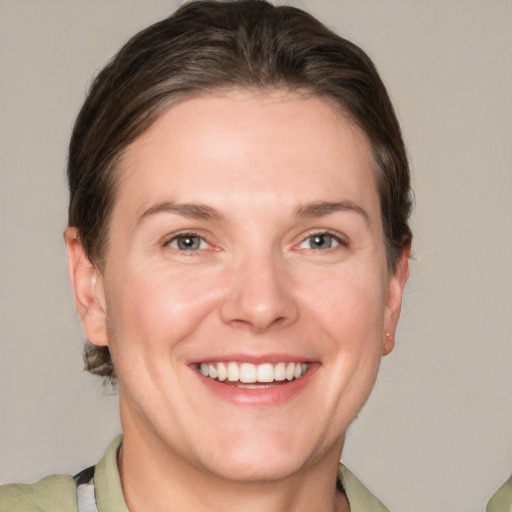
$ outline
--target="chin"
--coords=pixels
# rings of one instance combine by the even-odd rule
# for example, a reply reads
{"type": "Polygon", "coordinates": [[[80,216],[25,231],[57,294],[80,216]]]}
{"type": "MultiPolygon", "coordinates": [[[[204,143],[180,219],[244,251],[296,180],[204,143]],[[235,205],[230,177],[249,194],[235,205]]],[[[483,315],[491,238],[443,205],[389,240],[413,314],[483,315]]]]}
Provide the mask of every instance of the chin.
{"type": "Polygon", "coordinates": [[[285,479],[310,463],[313,458],[319,458],[318,452],[314,457],[315,446],[306,442],[298,436],[291,435],[285,428],[274,434],[256,432],[243,435],[230,435],[230,440],[218,445],[224,448],[218,453],[211,453],[204,458],[205,453],[203,452],[203,464],[211,467],[207,468],[219,477],[227,480],[241,482],[269,482],[285,479]],[[215,461],[212,465],[210,461],[215,461]]]}
{"type": "Polygon", "coordinates": [[[208,469],[219,477],[225,480],[242,483],[271,482],[277,481],[285,479],[298,471],[303,467],[303,463],[293,454],[276,455],[267,453],[266,450],[257,457],[251,457],[250,453],[243,456],[227,457],[220,464],[208,469]]]}

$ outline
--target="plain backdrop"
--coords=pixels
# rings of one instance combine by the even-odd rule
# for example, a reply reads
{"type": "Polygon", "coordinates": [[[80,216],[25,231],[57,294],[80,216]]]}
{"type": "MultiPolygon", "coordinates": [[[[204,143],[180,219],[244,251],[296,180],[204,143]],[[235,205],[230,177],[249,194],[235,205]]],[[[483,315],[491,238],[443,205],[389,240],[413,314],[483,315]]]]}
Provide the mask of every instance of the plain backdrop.
{"type": "MultiPolygon", "coordinates": [[[[363,47],[376,63],[396,105],[410,155],[416,196],[414,254],[395,351],[384,361],[374,393],[349,432],[343,460],[393,512],[482,512],[488,498],[512,471],[512,3],[508,0],[436,0],[425,2],[406,0],[306,0],[289,3],[308,9],[335,30],[363,47]]],[[[0,482],[34,481],[51,472],[74,473],[96,462],[119,428],[117,399],[99,380],[83,372],[81,352],[83,336],[67,280],[63,233],[66,222],[65,160],[70,130],[92,77],[135,31],[170,14],[179,2],[168,0],[0,0],[0,482]]]]}

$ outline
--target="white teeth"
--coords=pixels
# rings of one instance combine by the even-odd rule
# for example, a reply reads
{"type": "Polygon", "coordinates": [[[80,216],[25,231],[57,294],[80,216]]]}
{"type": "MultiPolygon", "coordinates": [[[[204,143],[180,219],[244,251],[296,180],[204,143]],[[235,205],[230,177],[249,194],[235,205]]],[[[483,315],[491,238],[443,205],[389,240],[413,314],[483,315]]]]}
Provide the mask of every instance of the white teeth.
{"type": "Polygon", "coordinates": [[[227,369],[224,363],[218,363],[217,368],[217,377],[220,382],[225,381],[227,377],[227,369]]]}
{"type": "Polygon", "coordinates": [[[227,368],[227,379],[232,382],[235,382],[239,380],[239,371],[238,364],[234,362],[229,362],[227,368]]]}
{"type": "Polygon", "coordinates": [[[286,380],[291,381],[300,378],[307,372],[309,365],[306,363],[281,362],[276,364],[266,363],[258,365],[247,363],[228,362],[228,363],[218,362],[220,363],[202,363],[198,365],[198,370],[203,376],[218,380],[222,382],[227,379],[230,382],[238,382],[246,384],[280,382],[286,380]]]}
{"type": "Polygon", "coordinates": [[[240,382],[247,383],[253,383],[257,381],[257,372],[255,364],[245,363],[240,364],[239,378],[240,382]]]}
{"type": "Polygon", "coordinates": [[[209,364],[208,367],[209,376],[214,379],[217,378],[217,370],[215,366],[211,364],[209,364]]]}
{"type": "Polygon", "coordinates": [[[277,381],[284,381],[286,378],[286,368],[285,363],[279,363],[275,366],[274,371],[274,379],[277,381]]]}
{"type": "Polygon", "coordinates": [[[268,363],[265,364],[259,365],[258,364],[257,371],[257,381],[260,382],[265,383],[272,382],[274,379],[274,369],[272,364],[268,363]]]}

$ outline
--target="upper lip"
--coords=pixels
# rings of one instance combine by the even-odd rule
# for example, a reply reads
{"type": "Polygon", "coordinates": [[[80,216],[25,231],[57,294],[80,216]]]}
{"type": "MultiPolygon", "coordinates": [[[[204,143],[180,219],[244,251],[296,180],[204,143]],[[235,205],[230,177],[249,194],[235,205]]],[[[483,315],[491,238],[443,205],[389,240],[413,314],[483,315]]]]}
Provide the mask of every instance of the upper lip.
{"type": "Polygon", "coordinates": [[[285,354],[279,353],[256,354],[244,354],[238,353],[236,354],[225,354],[214,356],[206,356],[203,358],[194,359],[188,363],[192,365],[203,363],[236,362],[241,363],[251,363],[256,365],[266,363],[276,364],[281,362],[308,363],[312,362],[311,358],[306,357],[302,355],[285,354]]]}

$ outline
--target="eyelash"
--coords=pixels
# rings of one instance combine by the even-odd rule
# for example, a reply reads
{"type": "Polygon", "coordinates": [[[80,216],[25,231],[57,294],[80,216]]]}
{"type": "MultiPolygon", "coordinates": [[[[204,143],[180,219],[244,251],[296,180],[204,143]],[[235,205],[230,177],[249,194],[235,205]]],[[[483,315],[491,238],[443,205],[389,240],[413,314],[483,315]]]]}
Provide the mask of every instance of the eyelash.
{"type": "Polygon", "coordinates": [[[183,232],[181,233],[175,234],[164,242],[164,247],[170,247],[183,253],[193,253],[199,250],[204,250],[208,248],[211,248],[211,244],[207,241],[205,237],[195,232],[183,232]],[[199,239],[199,244],[203,243],[207,245],[207,247],[199,247],[195,249],[182,249],[178,246],[174,247],[171,245],[174,241],[177,244],[180,239],[186,239],[189,238],[194,238],[199,239]]]}
{"type": "Polygon", "coordinates": [[[316,231],[308,233],[300,242],[298,245],[299,247],[303,244],[315,237],[323,237],[327,236],[331,238],[337,245],[323,249],[319,248],[315,249],[312,247],[303,248],[307,250],[320,251],[328,251],[335,250],[339,247],[348,247],[348,241],[342,237],[338,234],[327,230],[323,230],[321,231],[316,231]]]}
{"type": "MultiPolygon", "coordinates": [[[[205,237],[195,232],[184,232],[175,234],[164,242],[163,246],[172,248],[183,253],[193,253],[202,250],[211,249],[212,246],[205,237]],[[188,238],[192,238],[199,239],[199,247],[188,249],[183,249],[178,246],[174,247],[171,245],[174,241],[177,244],[180,239],[185,239],[188,238]],[[208,247],[201,247],[201,244],[204,244],[208,247]]],[[[338,246],[343,247],[348,247],[348,242],[342,237],[340,235],[327,230],[323,230],[321,231],[316,231],[308,233],[295,247],[299,247],[303,244],[315,237],[329,237],[337,244],[333,247],[327,247],[326,249],[309,247],[305,247],[301,249],[316,251],[328,251],[335,250],[338,246]]]]}

